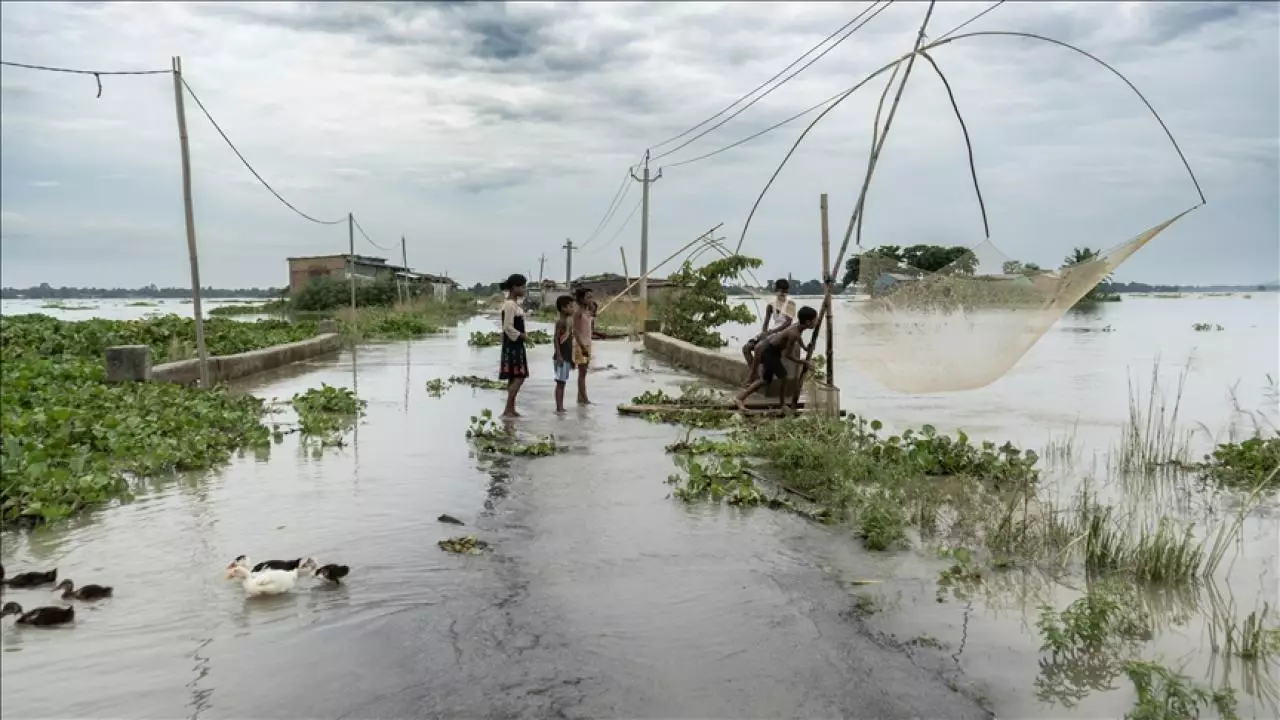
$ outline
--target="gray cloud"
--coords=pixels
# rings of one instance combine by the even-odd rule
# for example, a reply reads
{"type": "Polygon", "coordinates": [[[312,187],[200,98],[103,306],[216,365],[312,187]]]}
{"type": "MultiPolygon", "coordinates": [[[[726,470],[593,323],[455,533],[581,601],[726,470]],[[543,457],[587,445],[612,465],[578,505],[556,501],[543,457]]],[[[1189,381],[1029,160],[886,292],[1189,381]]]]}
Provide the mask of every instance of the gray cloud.
{"type": "MultiPolygon", "coordinates": [[[[187,80],[256,168],[303,211],[328,219],[355,212],[375,241],[389,247],[406,234],[411,264],[476,281],[526,269],[543,252],[558,258],[565,236],[586,242],[630,165],[650,147],[717,112],[866,7],[864,3],[307,3],[0,4],[0,40],[6,60],[92,68],[162,69],[173,52],[182,53],[187,80]]],[[[1005,29],[1041,33],[1084,46],[1129,75],[1166,119],[1196,171],[1210,201],[1122,266],[1119,277],[1157,282],[1258,282],[1280,275],[1279,11],[1273,3],[1177,3],[1007,3],[967,30],[1005,29]]],[[[1124,83],[1074,52],[1023,38],[963,39],[935,50],[967,120],[997,246],[1011,256],[1050,265],[1076,245],[1110,246],[1196,202],[1195,191],[1158,125],[1124,83]]],[[[182,284],[187,272],[172,87],[168,77],[107,77],[99,100],[93,79],[5,68],[0,74],[0,214],[4,284],[182,284]]],[[[936,76],[917,66],[870,195],[864,243],[978,242],[982,235],[959,130],[936,76]]],[[[296,217],[259,186],[188,101],[196,216],[204,278],[220,285],[283,284],[286,256],[345,250],[345,227],[320,227],[296,217]]],[[[813,130],[759,207],[743,249],[766,260],[762,275],[818,276],[816,194],[830,192],[834,224],[842,230],[860,181],[880,83],[857,93],[813,130]]],[[[717,221],[734,243],[756,196],[809,118],[712,158],[667,170],[652,188],[651,257],[663,257],[717,221]]],[[[910,46],[924,5],[898,2],[801,75],[722,127],[653,164],[669,166],[737,141],[845,88],[910,46]]],[[[614,233],[640,197],[632,182],[611,223],[574,260],[582,272],[619,270],[614,233]]],[[[928,36],[938,37],[988,4],[939,2],[928,36]]],[[[638,258],[638,216],[617,238],[638,258]]]]}

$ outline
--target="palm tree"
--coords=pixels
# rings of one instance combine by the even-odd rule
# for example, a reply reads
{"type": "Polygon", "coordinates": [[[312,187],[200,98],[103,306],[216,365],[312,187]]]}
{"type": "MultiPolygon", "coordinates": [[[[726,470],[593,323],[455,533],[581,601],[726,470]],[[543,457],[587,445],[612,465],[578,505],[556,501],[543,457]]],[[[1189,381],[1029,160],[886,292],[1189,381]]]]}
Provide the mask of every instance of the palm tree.
{"type": "MultiPolygon", "coordinates": [[[[1101,254],[1099,250],[1095,250],[1087,247],[1075,247],[1071,253],[1063,258],[1063,269],[1088,262],[1101,261],[1101,254]]],[[[1113,273],[1107,273],[1094,288],[1089,291],[1082,300],[1089,301],[1097,301],[1107,294],[1101,286],[1111,284],[1113,277],[1113,273]]]]}

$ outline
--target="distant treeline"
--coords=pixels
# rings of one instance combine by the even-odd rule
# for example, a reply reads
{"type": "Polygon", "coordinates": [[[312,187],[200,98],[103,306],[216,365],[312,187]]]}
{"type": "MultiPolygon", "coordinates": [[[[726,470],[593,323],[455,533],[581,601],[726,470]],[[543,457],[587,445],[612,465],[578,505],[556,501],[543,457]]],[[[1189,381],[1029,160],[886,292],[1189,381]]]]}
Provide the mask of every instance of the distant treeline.
{"type": "MultiPolygon", "coordinates": [[[[97,288],[53,287],[46,283],[26,289],[5,287],[0,289],[0,299],[80,299],[103,298],[136,298],[181,299],[192,298],[191,288],[169,287],[162,288],[154,285],[138,288],[97,288]]],[[[220,288],[206,287],[201,290],[202,298],[273,298],[283,296],[288,290],[273,288],[220,288]]]]}
{"type": "Polygon", "coordinates": [[[1117,293],[1191,292],[1238,292],[1263,291],[1280,289],[1280,284],[1275,283],[1252,285],[1209,285],[1205,286],[1191,285],[1151,285],[1136,282],[1120,283],[1113,282],[1105,285],[1107,291],[1117,293]]]}

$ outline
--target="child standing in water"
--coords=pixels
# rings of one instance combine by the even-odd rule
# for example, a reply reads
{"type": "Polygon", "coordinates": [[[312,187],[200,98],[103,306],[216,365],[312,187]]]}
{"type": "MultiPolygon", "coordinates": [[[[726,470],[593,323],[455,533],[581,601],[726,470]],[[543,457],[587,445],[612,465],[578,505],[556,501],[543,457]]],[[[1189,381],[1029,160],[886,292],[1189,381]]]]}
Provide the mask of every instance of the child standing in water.
{"type": "Polygon", "coordinates": [[[573,353],[574,333],[573,324],[575,305],[573,297],[567,295],[557,298],[556,304],[558,315],[555,327],[554,344],[554,364],[556,413],[565,413],[564,398],[566,386],[573,368],[573,353]]]}
{"type": "Polygon", "coordinates": [[[528,367],[525,343],[525,325],[524,312],[518,301],[525,295],[526,278],[520,274],[513,274],[499,286],[508,294],[501,308],[502,340],[499,379],[508,381],[506,406],[503,413],[503,417],[511,418],[520,416],[515,407],[515,400],[524,381],[528,376],[528,367]]]}
{"type": "Polygon", "coordinates": [[[594,332],[594,305],[592,289],[580,287],[575,292],[576,311],[573,320],[574,343],[572,361],[578,371],[578,391],[577,404],[582,405],[590,405],[586,388],[586,381],[591,361],[592,343],[594,332]]]}

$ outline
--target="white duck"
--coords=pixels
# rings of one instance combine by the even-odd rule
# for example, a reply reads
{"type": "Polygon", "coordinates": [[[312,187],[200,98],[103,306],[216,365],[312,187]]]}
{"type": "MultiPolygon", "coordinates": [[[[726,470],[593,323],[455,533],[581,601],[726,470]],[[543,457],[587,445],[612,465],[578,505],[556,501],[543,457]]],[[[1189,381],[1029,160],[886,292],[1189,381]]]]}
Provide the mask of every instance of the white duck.
{"type": "Polygon", "coordinates": [[[293,589],[296,583],[299,571],[315,570],[316,565],[315,561],[308,558],[301,563],[296,569],[290,570],[267,569],[256,573],[251,572],[245,565],[235,564],[228,568],[227,577],[239,579],[248,596],[271,595],[287,593],[293,589]]]}

